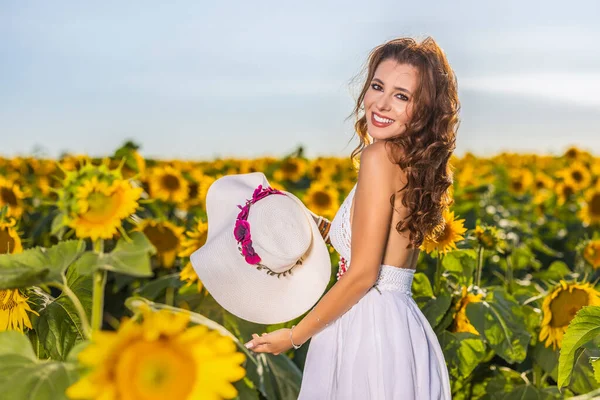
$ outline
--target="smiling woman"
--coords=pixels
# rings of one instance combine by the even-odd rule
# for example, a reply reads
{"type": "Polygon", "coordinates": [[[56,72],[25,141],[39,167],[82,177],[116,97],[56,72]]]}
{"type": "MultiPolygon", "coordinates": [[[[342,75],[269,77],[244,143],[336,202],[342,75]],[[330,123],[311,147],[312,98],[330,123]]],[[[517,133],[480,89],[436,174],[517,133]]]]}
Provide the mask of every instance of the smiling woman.
{"type": "Polygon", "coordinates": [[[448,163],[454,149],[459,107],[456,78],[443,53],[430,36],[420,43],[411,38],[396,39],[375,48],[369,58],[368,73],[354,111],[357,118],[355,127],[362,143],[351,155],[361,154],[358,180],[335,214],[329,229],[331,246],[341,255],[337,281],[304,318],[290,329],[280,329],[261,336],[255,333],[246,346],[256,352],[279,354],[293,347],[297,349],[311,338],[298,399],[427,399],[450,400],[451,396],[448,368],[436,333],[412,297],[412,284],[420,248],[428,236],[446,242],[450,226],[454,230],[451,243],[464,231],[446,210],[451,201],[448,190],[453,181],[448,163]]]}

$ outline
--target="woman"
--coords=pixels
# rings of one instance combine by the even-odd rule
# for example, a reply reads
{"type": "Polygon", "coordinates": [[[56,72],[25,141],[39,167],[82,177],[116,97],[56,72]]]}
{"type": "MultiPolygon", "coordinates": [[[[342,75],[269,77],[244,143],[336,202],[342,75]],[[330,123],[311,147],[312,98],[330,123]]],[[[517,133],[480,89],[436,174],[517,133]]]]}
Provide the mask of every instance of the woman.
{"type": "Polygon", "coordinates": [[[420,247],[425,237],[435,237],[443,225],[442,212],[451,202],[448,190],[453,182],[448,160],[454,150],[459,107],[456,78],[442,50],[430,36],[418,43],[411,38],[394,39],[373,49],[369,56],[367,77],[353,112],[357,119],[355,127],[361,142],[351,155],[361,154],[358,180],[331,222],[329,234],[330,242],[341,256],[337,282],[296,326],[253,337],[246,346],[256,352],[280,353],[311,340],[305,364],[299,399],[451,399],[448,371],[439,342],[429,323],[413,299],[410,291],[420,247]]]}

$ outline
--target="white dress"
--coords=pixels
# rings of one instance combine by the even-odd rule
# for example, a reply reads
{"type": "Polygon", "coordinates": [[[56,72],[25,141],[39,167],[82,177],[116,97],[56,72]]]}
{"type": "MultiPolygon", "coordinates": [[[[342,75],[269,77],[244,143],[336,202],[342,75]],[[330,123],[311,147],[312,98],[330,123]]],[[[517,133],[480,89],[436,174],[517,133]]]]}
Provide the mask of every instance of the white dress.
{"type": "MultiPolygon", "coordinates": [[[[376,285],[350,309],[311,339],[305,363],[299,400],[388,400],[392,399],[413,400],[451,400],[451,395],[448,371],[439,341],[430,324],[412,297],[411,286],[415,270],[382,264],[376,285]]],[[[340,273],[344,273],[344,267],[349,266],[351,250],[350,208],[356,187],[356,183],[331,222],[330,233],[331,243],[340,256],[340,273]]]]}

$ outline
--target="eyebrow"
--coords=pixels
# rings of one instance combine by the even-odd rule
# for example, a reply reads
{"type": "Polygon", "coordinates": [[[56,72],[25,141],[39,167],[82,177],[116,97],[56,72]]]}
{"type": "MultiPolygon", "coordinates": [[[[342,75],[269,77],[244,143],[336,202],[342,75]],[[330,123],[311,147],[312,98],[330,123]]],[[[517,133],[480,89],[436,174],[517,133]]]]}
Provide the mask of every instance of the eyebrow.
{"type": "MultiPolygon", "coordinates": [[[[405,92],[411,95],[413,94],[408,90],[404,88],[400,87],[394,87],[395,90],[397,90],[405,92]]],[[[381,85],[385,85],[384,84],[381,80],[377,78],[373,78],[373,81],[375,81],[381,84],[381,85]]]]}

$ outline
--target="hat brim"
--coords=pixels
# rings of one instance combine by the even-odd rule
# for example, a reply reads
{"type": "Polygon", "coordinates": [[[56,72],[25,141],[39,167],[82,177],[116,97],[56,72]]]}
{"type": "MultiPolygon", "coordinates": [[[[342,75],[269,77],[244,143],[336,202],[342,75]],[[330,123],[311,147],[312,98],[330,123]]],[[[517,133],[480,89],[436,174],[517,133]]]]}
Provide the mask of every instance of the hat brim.
{"type": "MultiPolygon", "coordinates": [[[[280,277],[268,275],[265,270],[259,270],[253,265],[248,264],[240,253],[233,232],[236,217],[239,210],[234,204],[212,204],[213,209],[209,210],[207,193],[208,235],[205,245],[195,251],[190,257],[193,268],[208,291],[221,306],[236,316],[251,322],[266,324],[282,323],[298,317],[310,309],[324,293],[331,276],[331,263],[328,249],[311,214],[301,200],[291,193],[281,190],[298,203],[310,223],[312,234],[311,245],[302,264],[294,267],[291,273],[280,277]],[[231,222],[223,225],[217,230],[211,230],[211,220],[216,221],[220,219],[231,222]]],[[[269,185],[262,173],[251,173],[263,175],[264,183],[258,175],[251,178],[258,184],[269,185]]]]}

